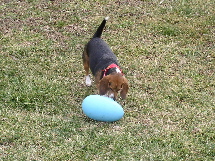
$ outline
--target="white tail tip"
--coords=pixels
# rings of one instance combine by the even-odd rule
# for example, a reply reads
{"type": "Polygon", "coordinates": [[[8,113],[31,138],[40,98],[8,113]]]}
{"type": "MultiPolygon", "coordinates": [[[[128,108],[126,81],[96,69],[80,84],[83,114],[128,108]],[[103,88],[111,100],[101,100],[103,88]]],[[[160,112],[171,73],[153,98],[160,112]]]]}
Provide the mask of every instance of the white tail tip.
{"type": "Polygon", "coordinates": [[[109,18],[110,17],[105,17],[106,22],[109,18]]]}

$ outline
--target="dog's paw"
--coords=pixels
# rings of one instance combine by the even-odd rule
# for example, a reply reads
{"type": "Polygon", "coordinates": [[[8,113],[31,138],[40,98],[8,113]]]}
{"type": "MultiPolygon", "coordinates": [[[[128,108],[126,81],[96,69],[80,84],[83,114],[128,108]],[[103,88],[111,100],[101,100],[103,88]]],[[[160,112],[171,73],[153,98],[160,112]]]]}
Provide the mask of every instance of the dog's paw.
{"type": "Polygon", "coordinates": [[[88,74],[85,78],[86,87],[87,86],[91,86],[92,84],[91,80],[89,75],[88,74]]]}

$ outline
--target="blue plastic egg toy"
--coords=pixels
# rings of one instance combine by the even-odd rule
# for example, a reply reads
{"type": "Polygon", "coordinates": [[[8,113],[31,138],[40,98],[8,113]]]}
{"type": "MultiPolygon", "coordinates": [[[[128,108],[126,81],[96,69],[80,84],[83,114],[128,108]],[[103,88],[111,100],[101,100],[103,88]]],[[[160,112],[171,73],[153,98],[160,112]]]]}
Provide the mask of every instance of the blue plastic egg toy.
{"type": "Polygon", "coordinates": [[[97,95],[90,95],[85,98],[82,103],[82,109],[85,115],[94,120],[106,122],[113,122],[118,120],[122,118],[124,114],[123,108],[122,108],[120,104],[119,104],[111,98],[103,96],[97,95]]]}

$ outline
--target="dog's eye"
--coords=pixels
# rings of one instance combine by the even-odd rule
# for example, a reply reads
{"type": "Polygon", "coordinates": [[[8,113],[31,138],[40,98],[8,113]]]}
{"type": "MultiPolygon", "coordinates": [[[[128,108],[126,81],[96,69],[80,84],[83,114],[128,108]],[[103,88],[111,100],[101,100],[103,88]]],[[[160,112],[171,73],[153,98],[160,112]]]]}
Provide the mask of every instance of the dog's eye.
{"type": "Polygon", "coordinates": [[[108,84],[110,87],[112,83],[110,82],[108,84]]]}
{"type": "Polygon", "coordinates": [[[121,90],[123,87],[123,83],[121,86],[121,90]]]}

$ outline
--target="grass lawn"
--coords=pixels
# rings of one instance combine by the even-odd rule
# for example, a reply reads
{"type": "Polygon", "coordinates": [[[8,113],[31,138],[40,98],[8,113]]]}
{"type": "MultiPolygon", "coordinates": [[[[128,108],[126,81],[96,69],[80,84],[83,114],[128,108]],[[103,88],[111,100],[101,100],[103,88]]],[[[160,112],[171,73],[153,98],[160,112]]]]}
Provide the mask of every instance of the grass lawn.
{"type": "Polygon", "coordinates": [[[215,160],[215,11],[215,0],[125,0],[121,1],[107,0],[91,0],[87,1],[73,0],[57,0],[53,1],[43,0],[2,0],[0,4],[0,141],[0,160],[40,160],[44,161],[55,160],[113,160],[117,161],[146,160],[194,160],[210,161],[215,160]],[[96,92],[95,86],[85,88],[84,79],[84,72],[81,57],[84,45],[94,33],[97,27],[106,16],[110,17],[102,38],[107,41],[118,58],[124,72],[130,83],[130,88],[127,100],[117,100],[124,107],[125,115],[121,120],[111,123],[98,122],[89,119],[82,113],[81,104],[85,97],[96,92]]]}

